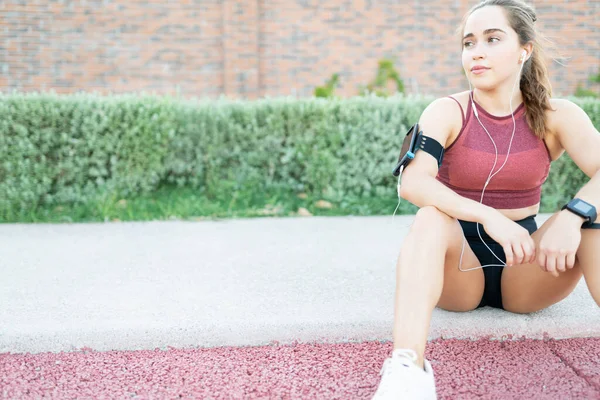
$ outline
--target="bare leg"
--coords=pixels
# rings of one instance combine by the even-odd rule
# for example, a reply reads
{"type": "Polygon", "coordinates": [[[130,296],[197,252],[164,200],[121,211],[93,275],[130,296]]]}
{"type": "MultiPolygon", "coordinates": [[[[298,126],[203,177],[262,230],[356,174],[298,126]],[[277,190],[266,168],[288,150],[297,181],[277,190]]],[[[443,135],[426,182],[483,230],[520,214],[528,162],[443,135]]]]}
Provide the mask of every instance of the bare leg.
{"type": "Polygon", "coordinates": [[[582,240],[579,248],[577,254],[578,263],[582,270],[588,288],[593,298],[600,308],[600,229],[582,229],[582,240]]]}
{"type": "MultiPolygon", "coordinates": [[[[600,230],[582,230],[582,240],[578,249],[575,267],[559,273],[559,277],[555,277],[549,273],[541,269],[537,262],[518,265],[504,269],[502,277],[502,297],[505,310],[516,313],[531,313],[548,307],[566,298],[574,289],[580,280],[583,272],[593,297],[598,301],[598,289],[591,291],[594,286],[598,288],[600,284],[600,278],[597,269],[598,264],[600,237],[600,230]]],[[[549,219],[535,232],[531,235],[535,242],[537,248],[544,234],[557,217],[557,212],[549,219]]]]}
{"type": "MultiPolygon", "coordinates": [[[[394,349],[401,348],[414,350],[417,354],[418,364],[422,367],[432,313],[436,305],[456,311],[465,311],[473,309],[479,304],[483,293],[484,279],[482,269],[466,272],[458,271],[458,263],[462,246],[463,233],[457,220],[433,207],[424,207],[418,211],[410,231],[403,243],[397,265],[394,323],[393,331],[394,349]]],[[[480,264],[467,243],[465,245],[462,269],[468,269],[480,264]]]]}

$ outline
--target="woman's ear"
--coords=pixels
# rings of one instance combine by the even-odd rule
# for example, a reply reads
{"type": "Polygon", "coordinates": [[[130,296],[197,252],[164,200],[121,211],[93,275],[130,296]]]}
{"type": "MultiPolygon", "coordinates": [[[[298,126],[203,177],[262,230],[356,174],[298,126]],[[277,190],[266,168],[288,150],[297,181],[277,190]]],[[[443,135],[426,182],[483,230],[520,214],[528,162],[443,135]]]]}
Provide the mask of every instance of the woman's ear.
{"type": "Polygon", "coordinates": [[[520,61],[520,63],[522,63],[527,60],[527,51],[525,50],[523,50],[521,54],[520,61]]]}
{"type": "Polygon", "coordinates": [[[529,42],[523,49],[521,54],[520,61],[521,63],[526,61],[530,58],[533,51],[533,43],[529,42]]]}

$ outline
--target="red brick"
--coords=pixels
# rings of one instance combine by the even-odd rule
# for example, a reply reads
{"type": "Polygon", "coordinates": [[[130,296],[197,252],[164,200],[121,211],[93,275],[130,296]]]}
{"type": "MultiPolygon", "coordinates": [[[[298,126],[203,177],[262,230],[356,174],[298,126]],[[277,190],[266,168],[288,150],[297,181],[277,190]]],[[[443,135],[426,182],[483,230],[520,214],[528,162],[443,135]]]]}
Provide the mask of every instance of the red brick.
{"type": "MultiPolygon", "coordinates": [[[[215,97],[222,95],[251,98],[291,94],[309,96],[335,72],[340,72],[341,86],[337,91],[338,95],[353,96],[375,76],[378,60],[391,58],[405,80],[406,91],[442,95],[466,89],[467,85],[460,68],[460,42],[454,31],[472,2],[451,0],[423,1],[415,3],[356,0],[303,1],[263,0],[185,0],[174,2],[158,0],[116,0],[108,3],[92,0],[86,6],[54,0],[22,4],[16,0],[2,0],[0,10],[0,54],[8,70],[0,68],[1,91],[53,89],[63,93],[85,90],[115,93],[146,90],[172,95],[179,86],[182,95],[215,97]]],[[[553,38],[562,56],[571,57],[567,69],[555,63],[548,64],[555,95],[572,95],[578,83],[591,88],[588,78],[600,70],[600,1],[537,0],[538,28],[553,38]]]]}

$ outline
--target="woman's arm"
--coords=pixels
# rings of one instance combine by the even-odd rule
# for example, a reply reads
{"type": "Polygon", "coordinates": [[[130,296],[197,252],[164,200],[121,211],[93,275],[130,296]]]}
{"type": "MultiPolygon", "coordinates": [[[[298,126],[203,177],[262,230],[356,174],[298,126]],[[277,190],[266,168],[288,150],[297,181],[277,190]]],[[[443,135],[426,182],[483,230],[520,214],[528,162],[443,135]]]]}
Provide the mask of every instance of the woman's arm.
{"type": "MultiPolygon", "coordinates": [[[[593,125],[590,119],[582,109],[570,101],[554,99],[550,102],[555,111],[548,113],[548,127],[561,146],[570,156],[578,167],[591,179],[575,196],[600,209],[600,134],[593,125]]],[[[559,271],[563,272],[574,267],[576,260],[576,254],[582,239],[581,230],[584,219],[573,213],[565,210],[559,212],[553,223],[545,232],[539,243],[538,262],[542,269],[551,273],[555,276],[559,276],[559,271]]]]}
{"type": "MultiPolygon", "coordinates": [[[[407,166],[402,175],[400,191],[400,196],[421,208],[425,206],[434,206],[449,215],[458,219],[474,222],[484,223],[489,216],[498,212],[494,209],[457,194],[436,179],[438,171],[437,161],[427,153],[418,151],[413,161],[407,166]]],[[[446,148],[453,131],[458,132],[462,124],[462,119],[454,100],[447,98],[440,98],[431,103],[423,112],[419,121],[420,127],[425,135],[435,139],[446,148]]]]}
{"type": "MultiPolygon", "coordinates": [[[[593,125],[589,117],[579,106],[568,100],[554,99],[551,103],[556,110],[551,116],[549,120],[551,128],[559,142],[576,164],[591,180],[579,190],[575,196],[595,206],[600,211],[600,133],[593,125]]],[[[581,226],[583,219],[565,210],[559,214],[581,226]]]]}

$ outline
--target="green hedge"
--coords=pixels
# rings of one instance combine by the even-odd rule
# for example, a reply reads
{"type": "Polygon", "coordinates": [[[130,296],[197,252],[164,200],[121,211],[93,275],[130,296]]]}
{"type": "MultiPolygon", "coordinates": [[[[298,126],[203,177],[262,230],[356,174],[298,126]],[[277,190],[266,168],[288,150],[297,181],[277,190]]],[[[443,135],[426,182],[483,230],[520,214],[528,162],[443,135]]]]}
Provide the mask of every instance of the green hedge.
{"type": "MultiPolygon", "coordinates": [[[[253,101],[217,100],[194,101],[162,97],[124,95],[106,97],[88,94],[62,96],[47,94],[0,94],[0,215],[4,217],[42,205],[83,203],[108,193],[126,197],[152,192],[162,185],[171,184],[196,188],[199,192],[216,199],[227,198],[235,193],[275,190],[315,193],[337,202],[347,196],[395,196],[395,179],[390,175],[403,135],[433,98],[396,96],[388,98],[362,97],[335,100],[278,98],[253,101]]],[[[552,166],[551,175],[544,187],[543,210],[553,210],[576,192],[588,180],[565,155],[552,166]]],[[[573,98],[592,118],[596,127],[600,127],[600,100],[573,98]]],[[[414,211],[410,204],[403,202],[402,212],[414,211]]]]}

